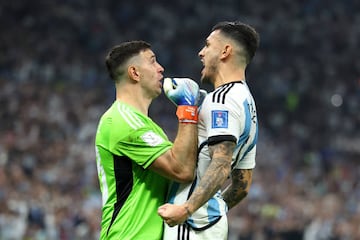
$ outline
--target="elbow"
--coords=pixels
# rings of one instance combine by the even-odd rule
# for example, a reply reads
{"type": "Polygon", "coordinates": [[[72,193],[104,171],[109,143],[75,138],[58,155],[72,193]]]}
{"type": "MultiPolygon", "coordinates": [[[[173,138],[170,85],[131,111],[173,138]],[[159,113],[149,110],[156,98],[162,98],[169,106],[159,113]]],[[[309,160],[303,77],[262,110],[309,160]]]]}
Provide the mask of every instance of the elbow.
{"type": "Polygon", "coordinates": [[[196,173],[188,171],[190,172],[181,172],[177,177],[176,181],[180,183],[188,183],[192,182],[195,178],[195,174],[196,173]]]}
{"type": "Polygon", "coordinates": [[[245,189],[241,189],[243,190],[239,191],[238,200],[241,201],[247,197],[249,193],[249,189],[247,188],[245,189]]]}
{"type": "Polygon", "coordinates": [[[242,198],[246,198],[249,192],[247,188],[246,190],[244,190],[242,194],[242,198]]]}

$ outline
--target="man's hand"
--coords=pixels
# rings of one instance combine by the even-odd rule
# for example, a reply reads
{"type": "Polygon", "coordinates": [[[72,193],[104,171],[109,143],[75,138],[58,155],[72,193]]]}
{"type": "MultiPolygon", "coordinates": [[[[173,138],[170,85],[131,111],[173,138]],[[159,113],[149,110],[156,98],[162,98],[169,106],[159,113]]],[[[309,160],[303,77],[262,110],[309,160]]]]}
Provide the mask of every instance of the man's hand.
{"type": "Polygon", "coordinates": [[[165,223],[172,227],[182,223],[186,221],[186,220],[191,214],[188,209],[185,205],[176,205],[167,203],[163,205],[158,208],[158,213],[163,219],[165,223]]]}
{"type": "Polygon", "coordinates": [[[200,89],[199,91],[199,95],[197,101],[197,106],[201,106],[207,94],[207,91],[203,89],[200,89]]]}
{"type": "Polygon", "coordinates": [[[163,87],[165,94],[176,106],[185,105],[195,106],[197,103],[199,96],[199,87],[197,83],[193,80],[189,78],[165,78],[164,80],[163,87]]]}
{"type": "Polygon", "coordinates": [[[164,78],[163,88],[166,96],[177,106],[177,110],[176,114],[179,120],[179,122],[184,123],[196,124],[198,120],[197,104],[201,96],[199,87],[197,83],[193,80],[189,78],[164,78]]]}

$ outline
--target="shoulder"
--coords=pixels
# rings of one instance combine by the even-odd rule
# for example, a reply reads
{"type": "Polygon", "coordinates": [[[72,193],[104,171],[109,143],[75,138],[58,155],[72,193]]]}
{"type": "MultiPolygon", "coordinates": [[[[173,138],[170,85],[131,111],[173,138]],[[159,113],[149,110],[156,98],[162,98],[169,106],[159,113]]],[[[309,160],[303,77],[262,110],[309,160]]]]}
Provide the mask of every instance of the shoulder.
{"type": "Polygon", "coordinates": [[[207,112],[215,110],[228,110],[234,108],[236,109],[240,107],[242,107],[238,105],[242,102],[243,102],[244,94],[242,93],[241,92],[243,88],[243,83],[239,81],[240,82],[233,82],[222,85],[218,87],[208,94],[205,98],[203,103],[201,107],[201,111],[203,112],[207,112]]]}
{"type": "Polygon", "coordinates": [[[239,102],[239,99],[246,97],[242,93],[246,91],[247,88],[245,83],[242,81],[235,81],[237,82],[233,82],[222,85],[217,88],[212,92],[211,93],[211,102],[215,103],[224,104],[231,102],[231,99],[235,99],[239,102]]]}
{"type": "Polygon", "coordinates": [[[137,111],[135,109],[128,105],[119,101],[115,101],[112,105],[103,116],[103,121],[106,121],[111,124],[112,128],[116,129],[119,128],[123,129],[127,128],[135,130],[137,130],[146,126],[147,122],[144,116],[137,111]]]}

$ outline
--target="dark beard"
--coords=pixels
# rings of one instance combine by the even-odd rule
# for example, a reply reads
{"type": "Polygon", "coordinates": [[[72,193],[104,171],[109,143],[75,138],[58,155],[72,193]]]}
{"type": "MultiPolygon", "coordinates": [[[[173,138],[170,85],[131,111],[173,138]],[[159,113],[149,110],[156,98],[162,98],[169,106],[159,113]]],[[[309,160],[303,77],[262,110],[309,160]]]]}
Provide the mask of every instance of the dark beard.
{"type": "Polygon", "coordinates": [[[214,59],[208,63],[208,70],[205,72],[208,74],[204,74],[202,77],[201,82],[203,83],[214,84],[215,80],[215,77],[218,72],[218,61],[217,61],[214,59]]]}
{"type": "Polygon", "coordinates": [[[210,77],[208,76],[204,76],[203,78],[202,76],[201,82],[204,83],[210,83],[211,85],[212,82],[210,77]]]}
{"type": "Polygon", "coordinates": [[[214,84],[215,78],[214,78],[216,71],[217,73],[217,69],[214,65],[212,68],[211,66],[211,71],[212,69],[211,73],[212,73],[211,75],[207,74],[208,75],[203,75],[201,81],[203,83],[214,84]]]}

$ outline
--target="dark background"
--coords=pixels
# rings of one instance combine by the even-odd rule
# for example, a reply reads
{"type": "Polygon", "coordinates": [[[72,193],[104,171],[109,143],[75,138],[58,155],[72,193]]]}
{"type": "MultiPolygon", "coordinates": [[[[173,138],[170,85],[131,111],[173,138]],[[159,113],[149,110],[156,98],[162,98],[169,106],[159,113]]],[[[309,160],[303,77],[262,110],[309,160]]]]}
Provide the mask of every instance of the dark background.
{"type": "MultiPolygon", "coordinates": [[[[114,99],[114,87],[106,72],[103,58],[112,46],[126,40],[142,39],[151,43],[159,61],[164,67],[166,76],[190,77],[199,82],[201,64],[197,55],[213,25],[221,20],[240,20],[254,26],[261,35],[261,46],[247,71],[247,81],[256,99],[260,128],[256,169],[250,194],[243,202],[229,212],[230,239],[360,239],[360,186],[358,182],[360,175],[360,4],[357,0],[320,0],[238,1],[232,0],[212,1],[206,0],[156,1],[70,0],[40,1],[10,0],[0,2],[0,239],[97,239],[99,229],[101,197],[99,192],[93,143],[98,118],[114,99]]],[[[172,140],[176,134],[175,107],[162,95],[151,104],[150,114],[165,130],[172,140]]],[[[211,86],[201,86],[209,90],[211,86]]]]}

